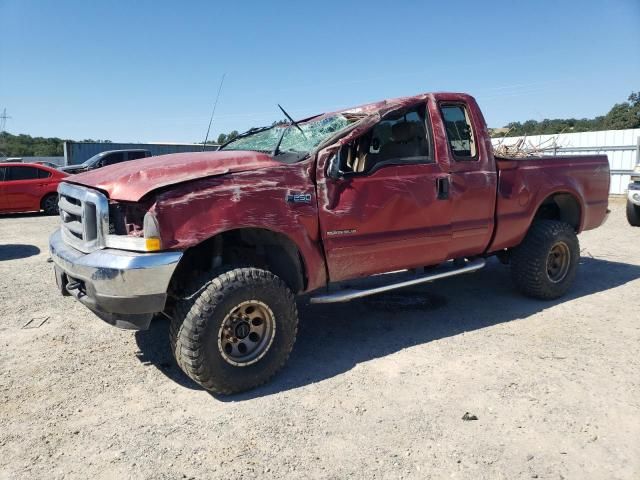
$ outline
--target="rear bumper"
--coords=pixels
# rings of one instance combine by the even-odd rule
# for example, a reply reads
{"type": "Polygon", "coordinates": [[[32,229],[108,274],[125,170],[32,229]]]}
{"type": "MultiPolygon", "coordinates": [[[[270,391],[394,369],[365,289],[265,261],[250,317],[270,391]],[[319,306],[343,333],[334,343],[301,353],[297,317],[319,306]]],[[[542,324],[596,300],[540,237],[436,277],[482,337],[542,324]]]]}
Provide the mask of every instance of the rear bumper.
{"type": "Polygon", "coordinates": [[[56,282],[63,295],[71,295],[107,322],[115,326],[132,329],[147,329],[154,313],[164,311],[170,279],[182,255],[182,252],[139,253],[112,249],[102,249],[86,254],[71,247],[63,241],[59,228],[50,237],[49,246],[52,259],[55,265],[56,282]]]}

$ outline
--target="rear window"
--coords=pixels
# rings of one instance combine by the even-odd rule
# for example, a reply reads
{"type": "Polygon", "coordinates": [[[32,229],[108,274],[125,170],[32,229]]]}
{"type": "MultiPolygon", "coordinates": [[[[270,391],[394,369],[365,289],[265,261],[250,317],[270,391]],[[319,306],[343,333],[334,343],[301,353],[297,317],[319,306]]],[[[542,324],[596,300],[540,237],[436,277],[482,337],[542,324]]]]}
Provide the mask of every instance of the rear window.
{"type": "Polygon", "coordinates": [[[6,168],[2,167],[0,169],[0,181],[4,181],[5,180],[6,168]]]}
{"type": "Polygon", "coordinates": [[[442,116],[445,124],[446,133],[451,150],[457,160],[474,160],[476,156],[476,145],[472,127],[466,107],[462,105],[441,105],[442,116]]]}
{"type": "Polygon", "coordinates": [[[42,179],[51,177],[51,172],[48,171],[43,169],[38,169],[38,178],[42,179]]]}
{"type": "Polygon", "coordinates": [[[128,154],[128,158],[129,160],[133,160],[143,158],[146,156],[146,152],[129,152],[128,154]]]}
{"type": "Polygon", "coordinates": [[[8,180],[23,180],[38,179],[38,169],[31,167],[23,166],[25,167],[19,166],[21,167],[9,167],[9,171],[8,180]]]}

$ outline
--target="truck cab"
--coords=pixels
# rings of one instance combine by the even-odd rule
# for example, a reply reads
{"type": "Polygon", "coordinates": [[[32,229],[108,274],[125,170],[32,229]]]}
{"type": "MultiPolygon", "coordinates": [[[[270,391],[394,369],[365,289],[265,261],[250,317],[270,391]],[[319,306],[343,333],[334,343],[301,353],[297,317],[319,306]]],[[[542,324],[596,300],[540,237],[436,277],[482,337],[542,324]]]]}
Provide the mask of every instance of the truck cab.
{"type": "Polygon", "coordinates": [[[404,268],[438,264],[449,259],[474,255],[485,250],[493,234],[497,177],[493,155],[488,145],[477,140],[485,135],[484,119],[479,111],[458,96],[450,97],[442,95],[440,102],[422,102],[392,111],[363,134],[341,146],[330,160],[328,169],[319,169],[319,195],[328,205],[319,214],[331,280],[340,280],[404,268]],[[442,141],[433,141],[437,133],[442,141]]]}

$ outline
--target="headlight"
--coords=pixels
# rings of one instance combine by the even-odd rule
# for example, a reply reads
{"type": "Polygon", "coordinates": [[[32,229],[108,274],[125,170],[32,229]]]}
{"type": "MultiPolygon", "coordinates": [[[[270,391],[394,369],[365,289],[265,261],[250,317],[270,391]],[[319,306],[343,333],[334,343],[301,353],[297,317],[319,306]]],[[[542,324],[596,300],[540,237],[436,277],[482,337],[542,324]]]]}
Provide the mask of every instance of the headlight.
{"type": "Polygon", "coordinates": [[[159,224],[157,218],[154,213],[148,212],[145,215],[143,223],[143,229],[145,242],[145,246],[148,251],[155,251],[161,249],[161,244],[160,229],[159,224]]]}
{"type": "Polygon", "coordinates": [[[155,215],[149,211],[144,215],[142,232],[136,231],[134,235],[120,234],[110,234],[105,237],[105,246],[108,248],[146,252],[160,251],[162,247],[160,236],[160,230],[158,221],[155,215]]]}

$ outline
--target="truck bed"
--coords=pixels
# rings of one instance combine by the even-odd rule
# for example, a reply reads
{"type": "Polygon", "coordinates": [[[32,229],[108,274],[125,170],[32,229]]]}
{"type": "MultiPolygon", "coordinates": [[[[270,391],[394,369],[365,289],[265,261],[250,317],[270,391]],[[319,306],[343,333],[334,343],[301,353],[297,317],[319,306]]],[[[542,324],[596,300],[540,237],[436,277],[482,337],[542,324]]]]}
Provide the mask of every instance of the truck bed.
{"type": "Polygon", "coordinates": [[[610,177],[607,155],[567,155],[518,158],[495,157],[498,174],[498,186],[494,237],[487,251],[492,252],[516,246],[522,241],[530,223],[541,205],[547,202],[552,209],[554,202],[575,202],[576,208],[574,218],[568,218],[578,232],[595,228],[602,224],[607,214],[610,177]]]}

